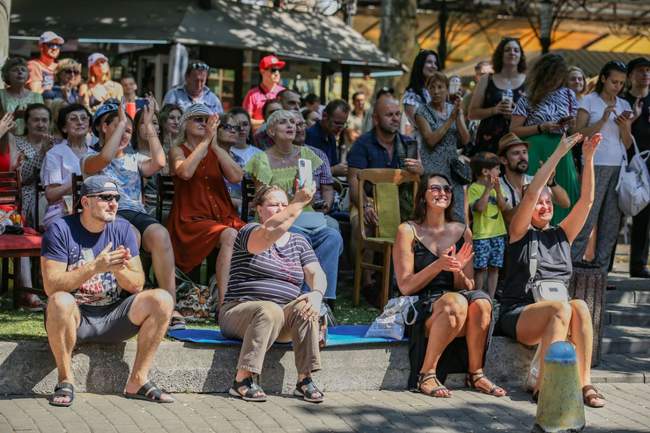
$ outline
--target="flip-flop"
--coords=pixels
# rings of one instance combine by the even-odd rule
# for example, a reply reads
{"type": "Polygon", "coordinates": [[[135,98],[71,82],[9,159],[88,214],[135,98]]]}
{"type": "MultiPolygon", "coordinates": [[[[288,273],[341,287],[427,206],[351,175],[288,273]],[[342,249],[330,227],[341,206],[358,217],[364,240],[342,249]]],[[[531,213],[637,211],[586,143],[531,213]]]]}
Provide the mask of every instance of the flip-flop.
{"type": "Polygon", "coordinates": [[[174,399],[169,400],[165,400],[162,398],[163,392],[153,381],[148,381],[135,393],[127,393],[125,390],[123,394],[125,398],[149,401],[157,403],[173,403],[174,399]]]}
{"type": "Polygon", "coordinates": [[[69,407],[72,403],[75,397],[73,384],[66,382],[61,382],[55,386],[53,395],[50,397],[49,402],[50,405],[60,407],[69,407]],[[55,402],[53,399],[57,397],[68,397],[70,401],[66,402],[55,402]]]}

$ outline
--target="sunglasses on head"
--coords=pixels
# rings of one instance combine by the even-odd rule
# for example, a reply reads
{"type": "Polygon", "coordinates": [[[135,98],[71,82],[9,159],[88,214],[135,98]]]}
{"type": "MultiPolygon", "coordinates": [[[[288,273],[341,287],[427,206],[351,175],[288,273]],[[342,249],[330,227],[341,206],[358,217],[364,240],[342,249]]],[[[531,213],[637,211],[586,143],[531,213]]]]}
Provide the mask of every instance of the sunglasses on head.
{"type": "Polygon", "coordinates": [[[443,185],[433,184],[428,187],[428,190],[432,192],[437,193],[439,194],[443,192],[446,194],[451,194],[452,192],[452,188],[448,185],[443,185]]]}
{"type": "Polygon", "coordinates": [[[190,64],[189,67],[190,70],[209,70],[209,66],[205,63],[201,62],[197,62],[190,64]]]}
{"type": "Polygon", "coordinates": [[[104,202],[110,202],[114,200],[115,200],[116,203],[120,201],[121,196],[118,194],[96,194],[88,196],[91,197],[95,197],[104,202]]]}

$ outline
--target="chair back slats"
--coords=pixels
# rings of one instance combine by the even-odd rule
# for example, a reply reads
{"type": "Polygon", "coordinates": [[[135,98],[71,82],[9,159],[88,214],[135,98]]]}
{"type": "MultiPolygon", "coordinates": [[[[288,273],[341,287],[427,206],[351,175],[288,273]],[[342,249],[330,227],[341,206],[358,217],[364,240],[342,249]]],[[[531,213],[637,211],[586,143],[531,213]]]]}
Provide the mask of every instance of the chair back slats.
{"type": "Polygon", "coordinates": [[[83,176],[79,174],[72,174],[72,187],[73,207],[73,211],[75,214],[81,212],[82,208],[80,200],[81,196],[81,186],[83,182],[83,176]]]}
{"type": "Polygon", "coordinates": [[[161,174],[157,176],[157,190],[156,213],[156,219],[161,223],[163,219],[163,211],[166,203],[171,207],[174,197],[175,192],[174,187],[173,176],[169,175],[163,175],[161,174]]]}
{"type": "Polygon", "coordinates": [[[251,204],[253,200],[256,193],[255,183],[249,176],[245,175],[241,183],[242,198],[241,213],[241,218],[244,222],[248,222],[252,213],[255,212],[251,208],[251,204]]]}
{"type": "Polygon", "coordinates": [[[21,198],[21,187],[20,174],[17,170],[13,171],[0,172],[0,204],[5,205],[14,205],[19,213],[22,213],[21,198]]]}
{"type": "Polygon", "coordinates": [[[377,236],[383,238],[395,238],[400,221],[400,213],[398,187],[396,184],[388,183],[377,183],[374,187],[375,206],[379,223],[377,227],[377,236]]]}

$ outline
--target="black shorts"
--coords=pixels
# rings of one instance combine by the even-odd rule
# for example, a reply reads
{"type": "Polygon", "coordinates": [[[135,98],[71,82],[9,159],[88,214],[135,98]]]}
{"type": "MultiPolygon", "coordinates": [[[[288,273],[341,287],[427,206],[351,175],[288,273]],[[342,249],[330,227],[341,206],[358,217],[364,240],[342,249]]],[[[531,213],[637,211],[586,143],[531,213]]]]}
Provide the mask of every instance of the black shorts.
{"type": "MultiPolygon", "coordinates": [[[[131,306],[137,295],[133,294],[113,304],[101,306],[83,305],[78,306],[80,313],[80,324],[77,330],[77,343],[116,343],[124,341],[136,335],[139,331],[139,327],[132,323],[128,316],[131,306]]],[[[47,311],[46,309],[45,314],[45,322],[46,324],[47,311]]]]}
{"type": "Polygon", "coordinates": [[[131,210],[118,210],[117,214],[122,218],[128,221],[139,231],[142,236],[148,227],[154,224],[160,224],[160,222],[150,215],[145,213],[131,210]]]}
{"type": "Polygon", "coordinates": [[[503,335],[517,341],[516,327],[520,316],[523,311],[529,304],[515,304],[517,305],[502,306],[499,316],[497,327],[503,335]]]}

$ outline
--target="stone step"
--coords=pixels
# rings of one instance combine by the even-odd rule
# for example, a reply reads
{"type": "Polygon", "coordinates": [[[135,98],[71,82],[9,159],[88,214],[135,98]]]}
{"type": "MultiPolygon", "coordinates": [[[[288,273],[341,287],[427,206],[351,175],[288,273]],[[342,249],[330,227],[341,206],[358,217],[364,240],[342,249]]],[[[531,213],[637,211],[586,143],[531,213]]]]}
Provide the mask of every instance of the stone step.
{"type": "Polygon", "coordinates": [[[650,304],[613,304],[607,306],[605,323],[607,324],[619,326],[639,326],[641,327],[650,326],[650,304]]]}
{"type": "MultiPolygon", "coordinates": [[[[324,391],[405,389],[410,368],[407,343],[380,344],[327,348],[321,352],[322,370],[314,376],[324,391]]],[[[164,341],[158,350],[150,376],[157,384],[171,392],[226,392],[232,383],[240,346],[211,346],[187,343],[164,341]]],[[[46,342],[0,342],[0,394],[12,394],[51,393],[56,381],[56,373],[52,356],[46,342]]],[[[80,392],[118,393],[122,391],[135,355],[136,342],[130,341],[116,345],[84,345],[74,350],[72,368],[75,378],[75,389],[80,392]]],[[[520,386],[525,379],[534,351],[503,337],[494,337],[487,357],[486,372],[496,383],[513,387],[520,386]]],[[[646,382],[650,357],[642,355],[605,355],[598,368],[593,371],[593,382],[646,382]]],[[[296,382],[293,352],[283,347],[273,347],[266,356],[261,382],[267,392],[291,392],[296,382]]],[[[462,386],[464,375],[451,375],[448,384],[453,387],[462,386]]]]}
{"type": "Polygon", "coordinates": [[[645,327],[623,326],[616,326],[610,325],[605,327],[603,337],[601,349],[601,353],[606,354],[650,354],[650,328],[645,327]]]}
{"type": "Polygon", "coordinates": [[[608,304],[650,304],[650,291],[636,290],[614,290],[612,291],[608,291],[606,295],[608,304]]]}

